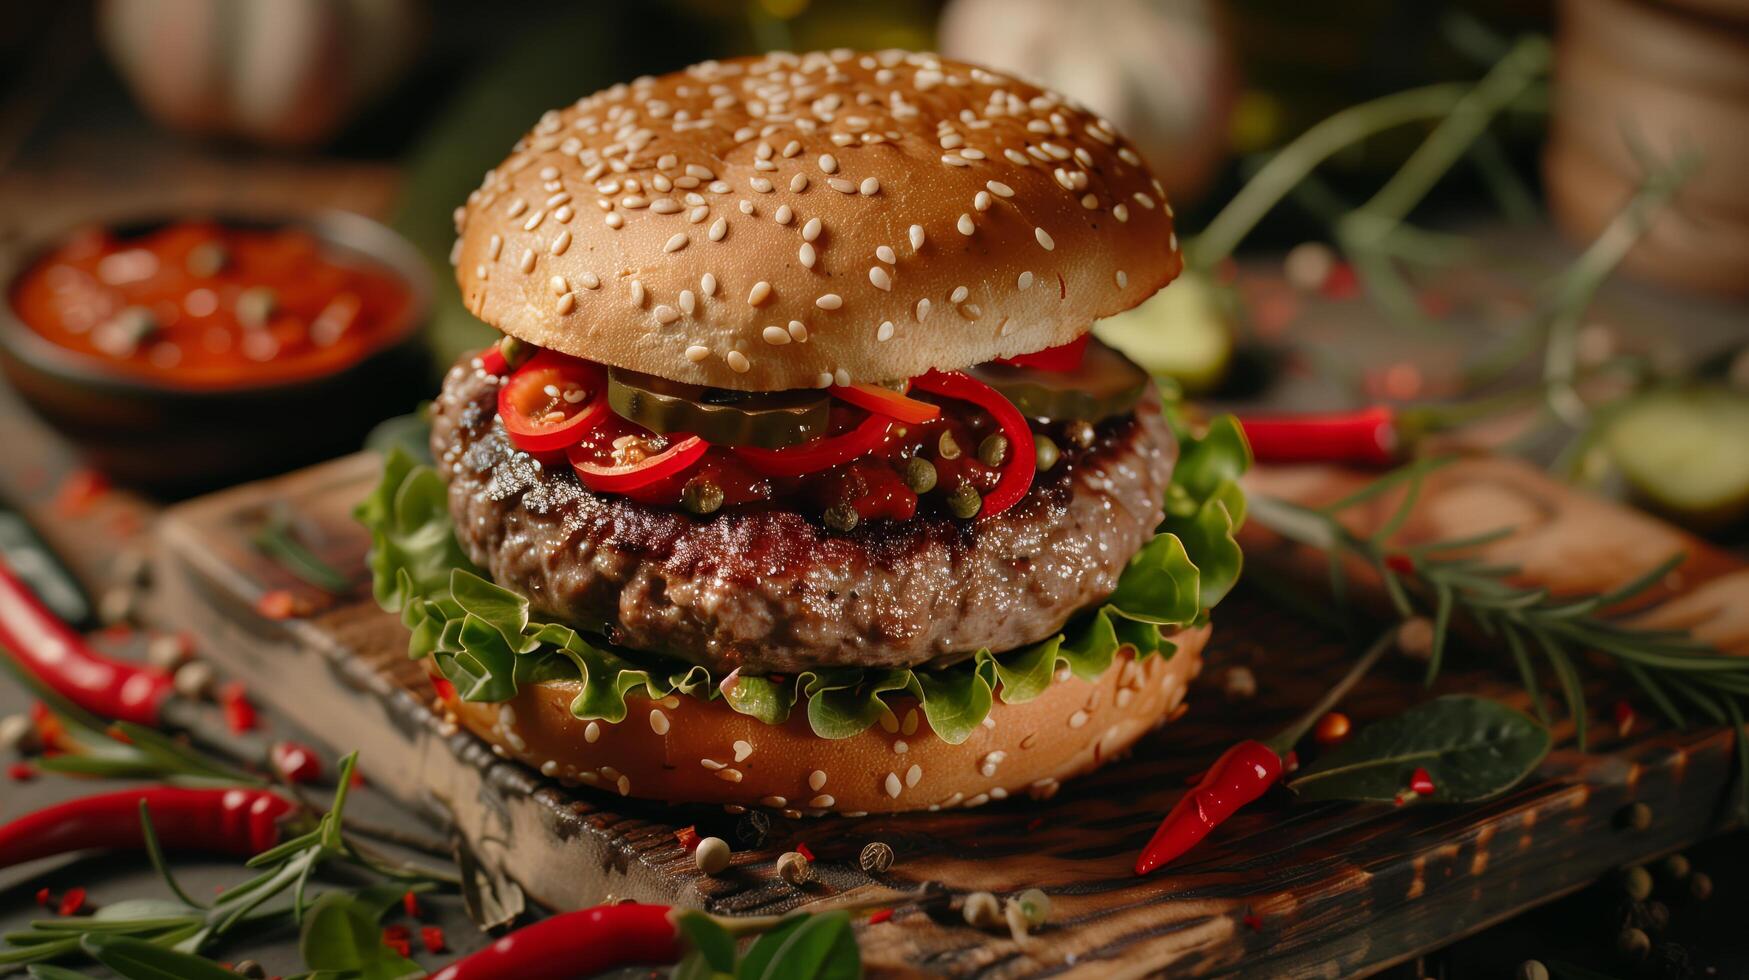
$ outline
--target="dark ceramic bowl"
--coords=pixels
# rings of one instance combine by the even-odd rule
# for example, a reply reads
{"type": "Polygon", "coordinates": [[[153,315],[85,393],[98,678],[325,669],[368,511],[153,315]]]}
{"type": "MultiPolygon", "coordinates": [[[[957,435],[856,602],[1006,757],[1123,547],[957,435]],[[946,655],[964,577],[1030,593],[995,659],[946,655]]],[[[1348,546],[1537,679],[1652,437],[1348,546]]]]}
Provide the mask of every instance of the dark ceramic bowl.
{"type": "Polygon", "coordinates": [[[122,219],[105,224],[123,238],[188,218],[211,218],[230,227],[303,227],[337,255],[369,259],[397,274],[411,296],[403,319],[385,328],[379,345],[361,358],[317,377],[221,390],[185,388],[171,380],[128,375],[102,360],[52,344],[23,323],[12,308],[13,281],[61,238],[40,240],[0,259],[6,301],[0,304],[0,369],[28,406],[81,450],[90,463],[118,480],[162,495],[181,495],[280,472],[357,449],[374,423],[409,410],[428,393],[432,367],[420,333],[431,305],[431,281],[424,261],[412,246],[380,223],[342,211],[300,216],[181,215],[122,219]]]}

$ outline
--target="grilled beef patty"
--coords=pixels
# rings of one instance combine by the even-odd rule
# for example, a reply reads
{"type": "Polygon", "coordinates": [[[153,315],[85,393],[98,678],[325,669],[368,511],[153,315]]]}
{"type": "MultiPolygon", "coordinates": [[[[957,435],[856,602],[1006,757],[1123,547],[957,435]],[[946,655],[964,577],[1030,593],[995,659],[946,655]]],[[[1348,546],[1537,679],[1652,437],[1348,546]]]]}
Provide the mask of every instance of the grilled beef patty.
{"type": "Polygon", "coordinates": [[[1154,535],[1177,450],[1155,393],[1150,392],[1133,415],[1101,424],[1091,447],[1064,446],[1060,463],[1038,477],[1026,498],[994,518],[969,522],[921,513],[909,521],[867,521],[845,534],[829,531],[800,513],[767,507],[727,509],[705,518],[587,490],[564,465],[547,467],[509,445],[495,414],[499,379],[478,371],[468,357],[449,371],[435,407],[431,449],[449,486],[450,507],[463,548],[501,585],[528,597],[539,615],[580,624],[608,622],[615,643],[699,662],[719,672],[784,673],[829,666],[902,667],[949,662],[983,648],[1006,650],[1047,638],[1072,615],[1109,595],[1129,558],[1154,535]]]}

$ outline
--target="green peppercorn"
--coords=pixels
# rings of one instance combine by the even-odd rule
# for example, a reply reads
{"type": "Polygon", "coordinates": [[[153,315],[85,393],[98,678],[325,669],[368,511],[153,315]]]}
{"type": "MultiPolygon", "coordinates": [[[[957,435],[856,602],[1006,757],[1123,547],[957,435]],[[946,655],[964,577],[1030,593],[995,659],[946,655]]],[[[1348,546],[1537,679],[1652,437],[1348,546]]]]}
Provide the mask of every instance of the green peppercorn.
{"type": "Polygon", "coordinates": [[[519,338],[507,335],[499,341],[500,352],[507,365],[512,368],[519,367],[532,356],[536,348],[519,338]]]}
{"type": "Polygon", "coordinates": [[[948,460],[958,459],[961,454],[962,450],[950,431],[944,431],[938,439],[938,454],[940,458],[948,460]]]}
{"type": "Polygon", "coordinates": [[[277,297],[272,289],[265,287],[251,287],[239,293],[235,306],[235,312],[239,321],[247,328],[264,328],[277,306],[277,297]]]}
{"type": "Polygon", "coordinates": [[[927,493],[936,486],[938,476],[936,467],[926,459],[914,456],[906,465],[904,476],[905,483],[910,490],[919,495],[927,493]]]}
{"type": "Polygon", "coordinates": [[[1035,436],[1035,466],[1038,471],[1045,472],[1053,468],[1060,459],[1060,451],[1055,441],[1044,435],[1040,434],[1035,436]]]}
{"type": "Polygon", "coordinates": [[[712,514],[720,508],[724,500],[723,490],[714,483],[703,480],[693,480],[684,486],[682,492],[682,505],[689,512],[700,515],[712,514]]]}
{"type": "Polygon", "coordinates": [[[1075,420],[1065,425],[1062,433],[1068,442],[1076,447],[1085,449],[1091,446],[1095,437],[1095,430],[1091,423],[1083,420],[1075,420]]]}
{"type": "Polygon", "coordinates": [[[1618,951],[1628,958],[1634,960],[1644,959],[1651,952],[1651,944],[1649,936],[1641,929],[1633,927],[1623,929],[1618,935],[1617,942],[1618,951]]]}
{"type": "Polygon", "coordinates": [[[1009,449],[1009,441],[1006,435],[996,433],[985,438],[979,445],[978,454],[979,459],[985,466],[996,467],[1001,466],[1007,458],[1009,449]]]}
{"type": "Polygon", "coordinates": [[[1042,926],[1048,921],[1051,909],[1051,903],[1047,894],[1040,889],[1032,888],[1021,892],[1016,899],[1025,917],[1028,926],[1034,930],[1042,926]]]}
{"type": "Polygon", "coordinates": [[[229,261],[229,254],[225,246],[217,242],[204,242],[191,249],[185,260],[185,268],[192,275],[202,278],[209,278],[221,272],[229,261]]]}
{"type": "Polygon", "coordinates": [[[849,532],[857,526],[860,520],[860,516],[854,506],[848,503],[840,503],[827,508],[824,514],[824,522],[829,529],[842,533],[849,532]]]}
{"type": "Polygon", "coordinates": [[[1637,866],[1627,869],[1623,877],[1623,888],[1627,895],[1635,901],[1644,901],[1650,896],[1653,886],[1652,876],[1644,867],[1637,866]]]}
{"type": "Polygon", "coordinates": [[[1673,879],[1680,880],[1690,875],[1691,867],[1689,860],[1685,855],[1678,853],[1668,856],[1663,863],[1663,869],[1667,875],[1673,879]]]}
{"type": "Polygon", "coordinates": [[[969,484],[962,484],[947,497],[947,507],[953,516],[960,519],[970,519],[978,514],[982,505],[981,495],[969,484]]]}

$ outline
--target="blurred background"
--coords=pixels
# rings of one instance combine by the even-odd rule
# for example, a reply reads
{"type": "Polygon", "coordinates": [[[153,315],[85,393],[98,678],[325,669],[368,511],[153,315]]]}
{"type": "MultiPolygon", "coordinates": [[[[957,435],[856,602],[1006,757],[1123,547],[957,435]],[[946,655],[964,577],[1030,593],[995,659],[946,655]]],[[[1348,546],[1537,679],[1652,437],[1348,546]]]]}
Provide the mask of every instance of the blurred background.
{"type": "MultiPolygon", "coordinates": [[[[1100,325],[1101,336],[1210,405],[1327,410],[1393,405],[1404,437],[1524,453],[1584,486],[1629,498],[1729,543],[1742,543],[1749,482],[1749,3],[1742,0],[1356,0],[1334,5],[1285,0],[704,0],[478,3],[461,0],[16,0],[0,7],[0,267],[11,300],[0,313],[0,437],[13,447],[0,488],[8,496],[68,495],[116,481],[164,500],[355,449],[377,423],[412,411],[454,357],[495,337],[460,307],[448,265],[452,210],[544,110],[619,81],[709,58],[783,48],[931,48],[1053,85],[1108,116],[1137,143],[1172,192],[1190,259],[1184,279],[1140,310],[1100,325]],[[92,227],[128,233],[203,216],[289,229],[383,267],[405,290],[384,343],[317,376],[192,391],[167,367],[150,382],[50,352],[20,316],[21,284],[40,257],[92,227]]],[[[1597,889],[1408,968],[1401,975],[1507,975],[1519,960],[1548,952],[1609,970],[1614,898],[1597,889]]],[[[1686,945],[1728,949],[1722,903],[1675,916],[1662,975],[1705,975],[1686,945]]],[[[1714,866],[1744,870],[1741,844],[1712,844],[1714,866]]]]}

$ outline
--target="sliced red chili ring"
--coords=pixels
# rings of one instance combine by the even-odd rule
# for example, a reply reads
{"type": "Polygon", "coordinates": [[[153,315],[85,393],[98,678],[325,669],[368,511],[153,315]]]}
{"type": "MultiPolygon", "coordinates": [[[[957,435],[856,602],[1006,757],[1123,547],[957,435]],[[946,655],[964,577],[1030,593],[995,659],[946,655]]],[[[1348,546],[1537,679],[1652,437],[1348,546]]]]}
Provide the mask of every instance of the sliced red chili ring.
{"type": "Polygon", "coordinates": [[[583,434],[602,421],[609,409],[605,394],[605,374],[598,365],[546,351],[516,370],[501,387],[498,394],[498,412],[513,445],[530,453],[556,452],[576,444],[583,434]]]}
{"type": "Polygon", "coordinates": [[[489,375],[502,376],[507,373],[508,365],[499,346],[494,344],[479,354],[482,370],[489,375]]]}
{"type": "Polygon", "coordinates": [[[1009,440],[1009,455],[995,489],[985,496],[978,517],[989,517],[1008,509],[1024,497],[1030,488],[1036,469],[1036,447],[1031,429],[1018,409],[997,391],[961,372],[932,371],[913,381],[913,386],[920,390],[972,403],[990,413],[1009,440]]]}
{"type": "Polygon", "coordinates": [[[904,392],[873,384],[858,383],[852,385],[831,387],[831,394],[843,401],[873,413],[910,423],[919,424],[937,418],[940,414],[940,406],[907,397],[904,392]]]}
{"type": "Polygon", "coordinates": [[[1067,344],[1009,358],[998,359],[998,363],[1047,371],[1070,371],[1076,369],[1081,363],[1092,335],[1089,331],[1067,344]]]}
{"type": "Polygon", "coordinates": [[[839,435],[822,437],[798,446],[776,450],[736,446],[733,451],[759,473],[775,477],[796,477],[826,469],[865,455],[881,445],[893,420],[883,415],[871,414],[854,428],[839,435]]]}
{"type": "Polygon", "coordinates": [[[709,443],[694,435],[681,435],[664,451],[634,463],[610,466],[603,466],[582,457],[574,450],[569,454],[570,461],[580,480],[591,489],[601,492],[627,493],[676,474],[695,464],[710,448],[709,443]]]}

